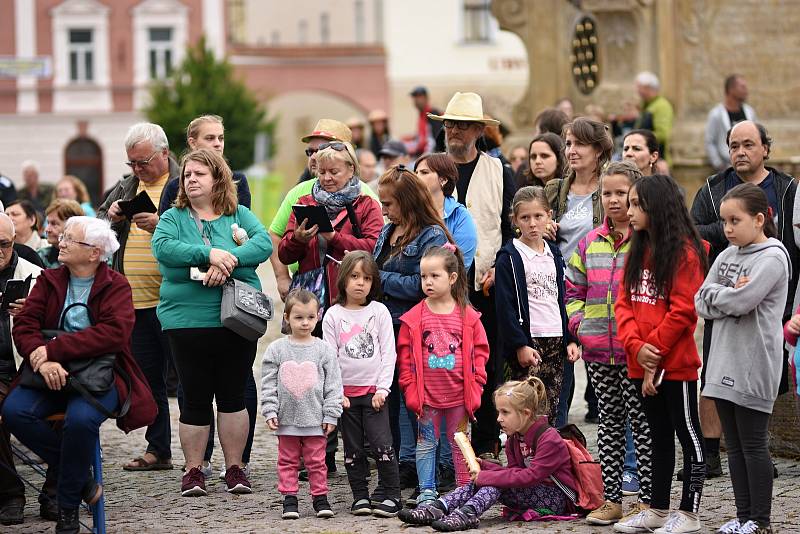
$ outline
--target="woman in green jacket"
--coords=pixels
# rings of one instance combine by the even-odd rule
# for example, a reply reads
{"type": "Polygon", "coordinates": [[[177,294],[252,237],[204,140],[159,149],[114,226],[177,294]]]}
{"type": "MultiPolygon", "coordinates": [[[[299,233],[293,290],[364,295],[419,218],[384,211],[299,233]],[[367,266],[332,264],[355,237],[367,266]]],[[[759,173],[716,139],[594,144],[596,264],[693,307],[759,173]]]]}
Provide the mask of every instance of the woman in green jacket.
{"type": "Polygon", "coordinates": [[[162,215],[152,239],[152,249],[163,277],[157,315],[168,337],[184,393],[184,403],[180,418],[180,438],[186,462],[181,492],[185,496],[206,495],[205,484],[201,468],[212,415],[212,400],[216,399],[219,435],[226,464],[225,480],[229,493],[250,493],[250,483],[241,467],[243,450],[248,433],[249,423],[244,400],[245,381],[255,359],[257,342],[249,341],[223,326],[220,321],[221,286],[231,277],[260,289],[256,268],[269,257],[272,251],[271,241],[261,223],[246,207],[239,205],[231,170],[220,154],[210,149],[197,149],[183,157],[178,196],[173,207],[162,215]],[[246,232],[247,238],[234,239],[233,224],[246,232]]]}

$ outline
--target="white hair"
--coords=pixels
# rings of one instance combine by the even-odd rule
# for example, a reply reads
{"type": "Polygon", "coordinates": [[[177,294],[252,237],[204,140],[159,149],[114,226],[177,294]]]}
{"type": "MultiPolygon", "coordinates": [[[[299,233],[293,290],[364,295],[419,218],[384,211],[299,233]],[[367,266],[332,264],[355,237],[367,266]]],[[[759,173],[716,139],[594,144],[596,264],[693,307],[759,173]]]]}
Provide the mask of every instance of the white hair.
{"type": "Polygon", "coordinates": [[[129,129],[126,135],[124,143],[126,150],[131,150],[136,145],[142,142],[150,142],[155,150],[161,151],[169,148],[168,141],[165,133],[161,126],[152,123],[143,122],[132,125],[129,129]]]}
{"type": "MultiPolygon", "coordinates": [[[[14,225],[13,221],[4,211],[0,211],[0,220],[4,221],[8,224],[10,225],[12,233],[12,237],[13,239],[16,235],[15,225],[14,225]]],[[[0,205],[2,204],[0,201],[0,205]]]]}
{"type": "Polygon", "coordinates": [[[66,222],[64,228],[64,234],[69,229],[75,227],[83,229],[84,233],[84,241],[100,249],[101,251],[101,257],[103,261],[108,260],[120,247],[116,234],[111,228],[110,224],[107,220],[84,216],[72,216],[66,222]]]}
{"type": "Polygon", "coordinates": [[[644,71],[639,73],[636,77],[636,83],[643,86],[652,88],[657,91],[660,89],[660,82],[658,78],[654,73],[648,71],[644,71]]]}
{"type": "Polygon", "coordinates": [[[21,170],[23,171],[30,169],[36,172],[37,176],[40,172],[40,167],[39,163],[33,160],[24,160],[21,166],[21,170]]]}

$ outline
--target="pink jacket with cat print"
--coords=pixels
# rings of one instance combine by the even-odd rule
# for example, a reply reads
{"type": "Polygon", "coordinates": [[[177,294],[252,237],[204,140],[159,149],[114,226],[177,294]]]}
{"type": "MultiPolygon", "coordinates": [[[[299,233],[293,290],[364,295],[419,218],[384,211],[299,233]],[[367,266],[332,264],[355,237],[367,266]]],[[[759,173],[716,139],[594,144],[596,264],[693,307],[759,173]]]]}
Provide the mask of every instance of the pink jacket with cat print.
{"type": "Polygon", "coordinates": [[[395,343],[391,315],[386,306],[379,302],[375,301],[357,310],[351,310],[337,304],[328,309],[323,319],[323,339],[337,351],[343,386],[372,386],[388,394],[391,386],[396,360],[395,343]]]}

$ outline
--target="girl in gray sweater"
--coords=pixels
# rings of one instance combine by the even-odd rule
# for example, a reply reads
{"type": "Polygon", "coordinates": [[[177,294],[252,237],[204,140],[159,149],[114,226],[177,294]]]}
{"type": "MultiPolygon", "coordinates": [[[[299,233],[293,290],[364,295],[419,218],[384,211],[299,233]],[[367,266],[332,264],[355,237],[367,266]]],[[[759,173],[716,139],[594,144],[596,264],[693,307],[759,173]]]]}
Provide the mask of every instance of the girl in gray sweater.
{"type": "Polygon", "coordinates": [[[301,456],[308,472],[310,489],[317,518],[328,518],[334,515],[327,500],[327,469],[325,461],[326,436],[333,431],[342,412],[342,382],[336,351],[327,343],[311,335],[318,321],[319,303],[315,295],[304,289],[295,289],[286,296],[284,317],[291,330],[289,335],[270,344],[263,357],[261,390],[262,412],[270,429],[278,434],[278,490],[284,497],[282,519],[299,519],[297,495],[298,487],[298,472],[301,456]]]}
{"type": "Polygon", "coordinates": [[[773,479],[773,468],[768,446],[768,423],[778,391],[782,368],[782,316],[787,296],[790,268],[788,253],[780,241],[775,239],[776,229],[766,194],[759,186],[748,183],[732,188],[722,200],[720,212],[726,237],[731,244],[717,258],[694,300],[699,316],[715,321],[702,396],[714,399],[726,439],[730,472],[738,516],[721,526],[719,533],[771,533],[770,519],[773,479]]]}

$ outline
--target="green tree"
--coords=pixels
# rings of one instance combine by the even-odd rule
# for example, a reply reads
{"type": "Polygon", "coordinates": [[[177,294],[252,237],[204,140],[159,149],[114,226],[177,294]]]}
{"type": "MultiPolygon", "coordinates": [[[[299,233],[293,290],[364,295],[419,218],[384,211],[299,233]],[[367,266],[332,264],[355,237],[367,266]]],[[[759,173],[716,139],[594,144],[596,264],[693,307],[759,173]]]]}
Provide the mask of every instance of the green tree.
{"type": "Polygon", "coordinates": [[[239,80],[234,77],[233,68],[227,60],[218,60],[207,46],[204,37],[196,45],[189,47],[182,63],[167,79],[153,83],[150,90],[151,102],[144,110],[149,121],[161,125],[167,136],[172,152],[179,156],[187,149],[186,128],[192,119],[204,114],[215,114],[223,118],[225,129],[225,155],[232,169],[241,170],[253,163],[255,136],[259,133],[267,133],[267,139],[271,139],[275,123],[265,121],[266,112],[253,93],[239,80]]]}

